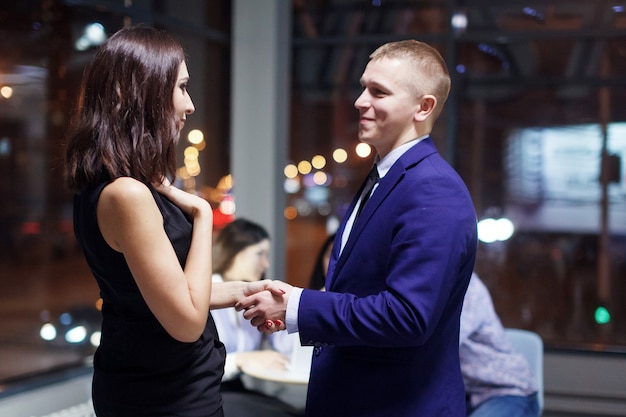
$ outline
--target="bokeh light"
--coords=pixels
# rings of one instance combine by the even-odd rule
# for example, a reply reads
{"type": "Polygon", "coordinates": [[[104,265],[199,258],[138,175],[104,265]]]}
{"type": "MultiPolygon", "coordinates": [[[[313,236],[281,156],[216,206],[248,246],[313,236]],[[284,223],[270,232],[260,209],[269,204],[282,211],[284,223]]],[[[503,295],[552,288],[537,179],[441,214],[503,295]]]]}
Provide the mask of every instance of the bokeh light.
{"type": "Polygon", "coordinates": [[[298,168],[293,164],[288,164],[284,169],[284,173],[285,177],[290,178],[292,179],[297,177],[298,173],[298,168]]]}
{"type": "Polygon", "coordinates": [[[342,148],[337,148],[333,153],[333,158],[335,162],[340,163],[344,163],[347,159],[348,155],[346,151],[342,148]]]}
{"type": "Polygon", "coordinates": [[[298,163],[298,171],[303,175],[305,175],[311,172],[312,168],[312,167],[311,163],[305,160],[302,161],[298,163]]]}
{"type": "Polygon", "coordinates": [[[198,144],[204,141],[204,135],[202,131],[198,129],[193,129],[188,133],[187,138],[190,143],[194,144],[198,144]]]}
{"type": "Polygon", "coordinates": [[[321,169],[325,167],[326,163],[326,159],[324,156],[320,155],[315,155],[312,159],[312,166],[317,169],[321,169]]]}
{"type": "Polygon", "coordinates": [[[356,147],[355,149],[358,156],[362,158],[366,158],[367,157],[371,154],[372,150],[371,146],[367,144],[363,143],[359,143],[356,147]]]}

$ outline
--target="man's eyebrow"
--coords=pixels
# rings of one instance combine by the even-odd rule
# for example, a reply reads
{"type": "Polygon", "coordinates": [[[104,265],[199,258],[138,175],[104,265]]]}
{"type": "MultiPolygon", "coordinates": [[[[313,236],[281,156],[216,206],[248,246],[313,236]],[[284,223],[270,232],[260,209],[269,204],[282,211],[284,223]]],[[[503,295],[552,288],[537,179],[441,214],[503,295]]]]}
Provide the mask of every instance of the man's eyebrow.
{"type": "Polygon", "coordinates": [[[374,79],[370,79],[370,81],[366,83],[369,87],[387,90],[388,89],[385,85],[385,84],[378,81],[374,79]]]}

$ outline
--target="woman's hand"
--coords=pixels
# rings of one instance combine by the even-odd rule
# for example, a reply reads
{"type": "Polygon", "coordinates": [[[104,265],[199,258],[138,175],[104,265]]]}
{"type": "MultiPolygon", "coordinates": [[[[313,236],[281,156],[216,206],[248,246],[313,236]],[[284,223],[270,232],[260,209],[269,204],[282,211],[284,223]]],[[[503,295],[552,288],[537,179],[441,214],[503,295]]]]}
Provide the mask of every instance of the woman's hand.
{"type": "Polygon", "coordinates": [[[212,210],[208,201],[196,195],[184,191],[170,184],[168,179],[165,177],[161,183],[154,182],[153,185],[158,192],[166,197],[187,214],[194,219],[200,216],[210,216],[212,222],[212,210]]]}
{"type": "Polygon", "coordinates": [[[264,279],[264,280],[249,282],[244,289],[243,294],[244,297],[257,293],[261,291],[265,290],[269,291],[272,295],[279,296],[286,294],[286,292],[292,288],[291,285],[279,280],[264,279]]]}
{"type": "Polygon", "coordinates": [[[265,291],[272,296],[282,297],[291,286],[280,281],[267,279],[265,280],[249,282],[245,281],[239,281],[217,282],[213,283],[211,303],[211,309],[218,309],[231,307],[235,307],[240,301],[253,294],[265,291]]]}

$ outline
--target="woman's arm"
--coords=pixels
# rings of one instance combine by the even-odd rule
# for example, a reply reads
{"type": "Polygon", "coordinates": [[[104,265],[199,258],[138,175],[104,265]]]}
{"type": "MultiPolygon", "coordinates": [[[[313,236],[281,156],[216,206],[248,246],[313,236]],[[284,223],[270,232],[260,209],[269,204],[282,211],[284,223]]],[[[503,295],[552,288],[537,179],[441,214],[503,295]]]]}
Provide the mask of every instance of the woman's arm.
{"type": "Polygon", "coordinates": [[[214,282],[211,297],[210,309],[216,309],[234,307],[238,301],[249,295],[266,290],[272,294],[278,296],[285,294],[285,291],[280,286],[282,285],[280,281],[274,281],[267,279],[265,280],[250,282],[240,281],[214,282]]]}
{"type": "Polygon", "coordinates": [[[153,314],[170,335],[181,342],[192,342],[198,339],[206,326],[211,297],[211,275],[212,213],[210,205],[206,200],[178,189],[168,184],[156,185],[157,190],[165,195],[193,219],[193,228],[190,248],[185,267],[181,267],[163,226],[163,218],[150,191],[146,185],[132,178],[121,177],[105,187],[98,202],[97,213],[99,227],[109,246],[123,254],[142,295],[153,314]]]}

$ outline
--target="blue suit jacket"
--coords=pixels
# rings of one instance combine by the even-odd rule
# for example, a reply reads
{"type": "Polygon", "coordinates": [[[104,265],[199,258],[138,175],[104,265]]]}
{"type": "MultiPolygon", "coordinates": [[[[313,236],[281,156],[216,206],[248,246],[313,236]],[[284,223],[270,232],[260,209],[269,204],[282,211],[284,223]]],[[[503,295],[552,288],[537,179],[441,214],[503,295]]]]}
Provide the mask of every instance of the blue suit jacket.
{"type": "Polygon", "coordinates": [[[301,343],[315,346],[308,391],[306,415],[312,417],[405,417],[465,416],[465,397],[458,352],[459,322],[463,300],[474,266],[477,242],[475,211],[466,186],[458,175],[438,153],[429,137],[409,149],[391,168],[381,181],[354,225],[342,254],[338,256],[345,218],[339,229],[331,257],[326,284],[327,292],[304,290],[300,299],[298,321],[301,343]]]}

